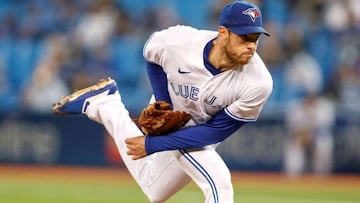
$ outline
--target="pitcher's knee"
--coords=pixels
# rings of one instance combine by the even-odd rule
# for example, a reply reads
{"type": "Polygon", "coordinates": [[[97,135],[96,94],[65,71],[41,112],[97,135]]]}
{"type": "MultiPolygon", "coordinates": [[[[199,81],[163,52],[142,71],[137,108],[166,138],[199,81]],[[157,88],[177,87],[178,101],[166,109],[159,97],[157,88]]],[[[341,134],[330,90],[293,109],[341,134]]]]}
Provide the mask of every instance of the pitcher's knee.
{"type": "Polygon", "coordinates": [[[225,184],[227,185],[223,185],[219,188],[218,192],[219,200],[218,202],[220,203],[224,202],[229,203],[233,203],[234,201],[234,192],[232,184],[225,184]]]}
{"type": "Polygon", "coordinates": [[[233,197],[234,199],[234,193],[232,184],[230,179],[225,179],[227,178],[221,180],[217,180],[214,184],[210,184],[207,186],[202,188],[206,199],[206,202],[223,203],[232,203],[234,202],[233,197]]]}
{"type": "Polygon", "coordinates": [[[169,199],[169,196],[167,195],[162,194],[158,193],[160,194],[155,194],[147,195],[147,196],[151,203],[162,203],[169,199]]]}
{"type": "Polygon", "coordinates": [[[153,203],[164,203],[167,199],[168,198],[164,199],[163,198],[159,198],[155,197],[157,198],[149,198],[150,202],[153,203]]]}

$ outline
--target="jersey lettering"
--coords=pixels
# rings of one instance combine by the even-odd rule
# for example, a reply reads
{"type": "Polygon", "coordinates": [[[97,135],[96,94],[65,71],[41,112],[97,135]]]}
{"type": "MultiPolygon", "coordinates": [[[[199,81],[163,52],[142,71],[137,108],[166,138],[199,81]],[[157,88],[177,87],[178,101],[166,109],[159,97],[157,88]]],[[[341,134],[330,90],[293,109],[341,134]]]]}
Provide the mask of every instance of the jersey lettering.
{"type": "Polygon", "coordinates": [[[212,105],[215,101],[217,98],[216,96],[211,96],[213,97],[209,100],[206,100],[206,103],[210,105],[212,105]]]}
{"type": "Polygon", "coordinates": [[[188,85],[184,85],[180,84],[174,85],[175,84],[171,82],[170,84],[172,88],[175,95],[180,96],[184,98],[187,98],[192,100],[197,101],[198,99],[199,88],[194,86],[188,85]]]}

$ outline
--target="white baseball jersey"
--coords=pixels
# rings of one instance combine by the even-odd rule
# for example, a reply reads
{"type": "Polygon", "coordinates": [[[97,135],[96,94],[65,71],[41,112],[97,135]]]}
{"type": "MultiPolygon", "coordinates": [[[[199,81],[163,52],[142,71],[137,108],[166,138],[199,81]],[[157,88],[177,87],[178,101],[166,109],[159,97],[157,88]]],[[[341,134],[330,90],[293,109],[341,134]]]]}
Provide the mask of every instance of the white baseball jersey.
{"type": "Polygon", "coordinates": [[[256,120],[265,102],[272,90],[272,78],[260,57],[256,53],[247,65],[237,67],[233,69],[214,75],[205,67],[203,56],[204,48],[209,41],[217,37],[217,32],[204,30],[199,30],[191,27],[179,25],[154,33],[145,46],[144,51],[144,57],[149,61],[157,64],[161,66],[167,74],[169,94],[173,104],[174,109],[183,110],[191,114],[194,122],[198,124],[204,123],[218,112],[225,108],[226,113],[233,118],[237,120],[249,121],[256,120]]]}

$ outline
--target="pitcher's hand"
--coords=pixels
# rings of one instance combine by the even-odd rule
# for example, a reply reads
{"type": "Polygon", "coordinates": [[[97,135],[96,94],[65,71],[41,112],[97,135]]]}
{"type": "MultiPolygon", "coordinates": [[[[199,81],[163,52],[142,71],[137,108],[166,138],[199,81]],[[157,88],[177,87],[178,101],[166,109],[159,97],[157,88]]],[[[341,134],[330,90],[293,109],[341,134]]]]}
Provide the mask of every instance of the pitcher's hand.
{"type": "Polygon", "coordinates": [[[138,137],[127,138],[125,141],[126,144],[128,149],[127,154],[130,155],[133,160],[136,160],[144,157],[148,155],[147,154],[145,148],[145,136],[136,136],[138,137]]]}

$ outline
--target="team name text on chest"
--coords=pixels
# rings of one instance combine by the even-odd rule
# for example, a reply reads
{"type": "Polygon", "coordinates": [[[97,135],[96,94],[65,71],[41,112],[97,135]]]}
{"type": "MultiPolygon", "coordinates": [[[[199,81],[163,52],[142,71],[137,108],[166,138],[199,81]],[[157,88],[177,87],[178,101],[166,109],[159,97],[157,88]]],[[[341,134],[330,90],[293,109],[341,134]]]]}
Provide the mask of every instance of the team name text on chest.
{"type": "Polygon", "coordinates": [[[198,87],[190,85],[179,84],[175,84],[172,82],[170,82],[170,84],[175,95],[180,96],[184,98],[187,98],[196,101],[199,99],[198,96],[199,91],[200,91],[198,87]]]}

